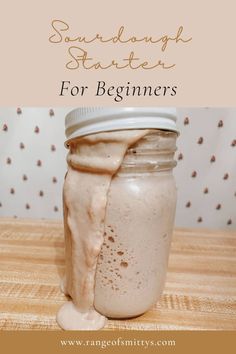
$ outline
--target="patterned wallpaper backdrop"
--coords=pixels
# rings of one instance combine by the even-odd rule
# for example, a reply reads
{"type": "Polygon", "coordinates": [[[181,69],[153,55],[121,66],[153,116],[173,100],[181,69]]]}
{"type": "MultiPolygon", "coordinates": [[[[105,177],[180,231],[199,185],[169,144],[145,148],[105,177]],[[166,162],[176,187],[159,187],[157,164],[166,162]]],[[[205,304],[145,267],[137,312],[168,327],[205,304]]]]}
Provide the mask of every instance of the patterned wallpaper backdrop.
{"type": "MultiPolygon", "coordinates": [[[[180,131],[176,156],[178,163],[175,173],[178,190],[178,200],[176,216],[176,225],[184,227],[200,227],[218,229],[236,229],[236,108],[180,108],[178,112],[178,124],[180,131]]],[[[61,191],[66,168],[65,156],[67,151],[64,147],[64,116],[72,108],[37,108],[0,108],[0,216],[12,216],[28,218],[45,218],[58,219],[62,218],[62,210],[61,191]]]]}

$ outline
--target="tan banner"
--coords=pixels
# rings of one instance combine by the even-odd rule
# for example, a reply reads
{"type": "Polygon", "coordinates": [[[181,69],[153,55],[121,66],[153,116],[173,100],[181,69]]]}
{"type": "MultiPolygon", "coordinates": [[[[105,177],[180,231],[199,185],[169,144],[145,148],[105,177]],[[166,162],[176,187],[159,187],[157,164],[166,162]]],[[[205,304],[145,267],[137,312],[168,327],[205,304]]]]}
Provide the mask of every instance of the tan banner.
{"type": "Polygon", "coordinates": [[[221,354],[225,352],[230,354],[235,352],[235,332],[189,332],[163,331],[159,332],[147,331],[142,332],[136,331],[105,332],[107,331],[91,332],[27,332],[2,332],[0,336],[1,340],[1,351],[7,354],[18,353],[30,354],[47,353],[53,354],[68,353],[94,353],[98,352],[111,353],[138,353],[142,352],[151,353],[173,353],[177,354],[190,353],[194,354],[207,353],[221,354]]]}
{"type": "Polygon", "coordinates": [[[220,106],[235,106],[234,68],[235,64],[235,0],[215,1],[196,1],[180,0],[176,2],[149,0],[143,2],[121,0],[115,3],[108,1],[89,2],[70,0],[63,2],[52,0],[48,2],[36,2],[24,0],[18,2],[10,0],[2,1],[0,17],[1,29],[1,57],[0,66],[1,82],[0,89],[1,105],[41,106],[124,105],[220,106]]]}

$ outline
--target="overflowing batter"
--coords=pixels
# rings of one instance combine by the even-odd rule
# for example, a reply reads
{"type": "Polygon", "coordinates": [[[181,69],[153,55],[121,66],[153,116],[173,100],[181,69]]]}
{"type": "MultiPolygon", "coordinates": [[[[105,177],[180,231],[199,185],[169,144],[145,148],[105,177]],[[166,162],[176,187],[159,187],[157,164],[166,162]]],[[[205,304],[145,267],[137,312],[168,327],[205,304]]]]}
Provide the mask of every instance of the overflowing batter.
{"type": "Polygon", "coordinates": [[[57,322],[63,329],[72,330],[91,330],[103,328],[107,319],[94,309],[94,292],[97,261],[103,242],[105,213],[106,214],[107,197],[112,177],[118,170],[122,163],[125,154],[128,148],[148,133],[148,130],[127,130],[125,131],[109,132],[99,133],[81,138],[75,139],[70,143],[70,150],[67,158],[68,166],[68,172],[65,179],[63,196],[64,200],[65,239],[66,253],[66,272],[64,281],[62,285],[62,290],[71,297],[72,301],[66,302],[60,309],[57,315],[57,322]]]}

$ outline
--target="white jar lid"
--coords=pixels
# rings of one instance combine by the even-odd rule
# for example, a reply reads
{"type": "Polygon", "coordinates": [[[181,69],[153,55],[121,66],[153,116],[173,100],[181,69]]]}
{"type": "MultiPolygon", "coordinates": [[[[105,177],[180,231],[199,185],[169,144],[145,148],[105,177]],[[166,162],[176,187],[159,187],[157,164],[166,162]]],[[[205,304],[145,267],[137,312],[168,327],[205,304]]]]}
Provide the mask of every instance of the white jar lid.
{"type": "Polygon", "coordinates": [[[67,140],[66,144],[72,139],[100,132],[111,131],[135,129],[160,129],[178,132],[176,124],[176,108],[151,107],[79,107],[67,114],[65,121],[65,132],[67,140]]]}

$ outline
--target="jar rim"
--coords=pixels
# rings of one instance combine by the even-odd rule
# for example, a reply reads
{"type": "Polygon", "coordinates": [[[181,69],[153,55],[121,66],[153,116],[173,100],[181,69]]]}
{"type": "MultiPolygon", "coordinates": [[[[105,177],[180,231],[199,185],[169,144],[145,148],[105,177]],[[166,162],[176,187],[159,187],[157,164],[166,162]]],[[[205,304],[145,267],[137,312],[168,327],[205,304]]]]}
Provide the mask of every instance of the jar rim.
{"type": "Polygon", "coordinates": [[[169,107],[81,107],[73,110],[67,114],[65,121],[65,132],[67,140],[66,140],[65,145],[67,146],[72,139],[101,132],[105,132],[121,130],[140,129],[155,129],[171,131],[179,133],[176,123],[176,109],[169,107]]]}

